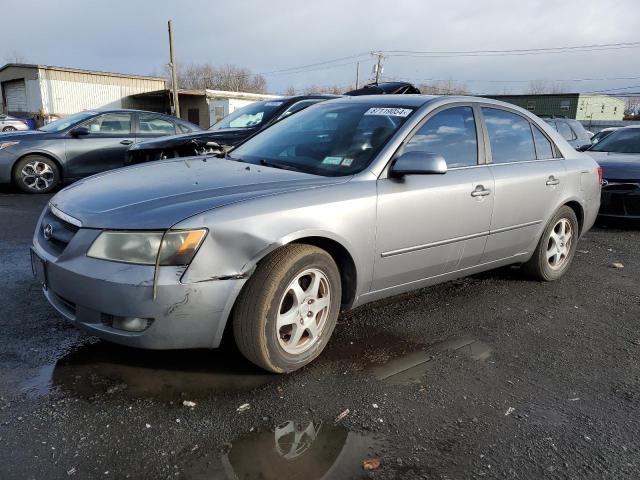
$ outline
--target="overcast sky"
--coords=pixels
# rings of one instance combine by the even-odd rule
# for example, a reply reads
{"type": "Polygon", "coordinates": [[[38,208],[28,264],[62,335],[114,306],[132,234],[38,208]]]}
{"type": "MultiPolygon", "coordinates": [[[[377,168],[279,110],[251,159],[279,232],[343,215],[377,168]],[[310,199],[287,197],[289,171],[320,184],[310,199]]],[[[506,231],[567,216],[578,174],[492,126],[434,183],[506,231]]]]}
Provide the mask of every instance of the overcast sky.
{"type": "MultiPolygon", "coordinates": [[[[4,0],[0,25],[0,63],[4,63],[16,53],[31,63],[141,74],[159,73],[168,60],[166,21],[173,18],[178,63],[205,62],[243,66],[255,72],[268,72],[365,53],[374,50],[453,51],[521,49],[632,42],[639,41],[640,2],[636,0],[530,0],[525,2],[513,0],[456,0],[438,1],[416,0],[318,1],[282,0],[176,0],[112,0],[99,2],[90,0],[4,0]]],[[[532,79],[558,79],[638,77],[634,79],[566,82],[564,87],[573,91],[590,91],[640,85],[640,48],[556,54],[443,58],[389,57],[385,62],[384,76],[418,82],[424,79],[448,79],[465,84],[474,93],[510,91],[517,94],[532,79]]],[[[302,72],[266,75],[270,92],[281,93],[290,85],[347,85],[355,80],[355,59],[347,59],[302,72]]],[[[366,54],[361,57],[361,78],[370,77],[373,58],[366,54]]]]}

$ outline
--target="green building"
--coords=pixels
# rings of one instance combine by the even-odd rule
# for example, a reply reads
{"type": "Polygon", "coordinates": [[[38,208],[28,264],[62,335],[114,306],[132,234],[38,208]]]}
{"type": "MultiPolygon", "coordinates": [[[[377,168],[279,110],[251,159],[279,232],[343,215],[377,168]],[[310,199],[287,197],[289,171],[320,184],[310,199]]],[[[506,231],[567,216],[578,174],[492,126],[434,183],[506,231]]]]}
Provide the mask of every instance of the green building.
{"type": "Polygon", "coordinates": [[[617,98],[600,94],[576,93],[565,93],[561,94],[534,94],[512,95],[494,95],[488,97],[514,104],[530,111],[539,116],[547,116],[564,117],[579,120],[623,120],[625,102],[617,98]]]}

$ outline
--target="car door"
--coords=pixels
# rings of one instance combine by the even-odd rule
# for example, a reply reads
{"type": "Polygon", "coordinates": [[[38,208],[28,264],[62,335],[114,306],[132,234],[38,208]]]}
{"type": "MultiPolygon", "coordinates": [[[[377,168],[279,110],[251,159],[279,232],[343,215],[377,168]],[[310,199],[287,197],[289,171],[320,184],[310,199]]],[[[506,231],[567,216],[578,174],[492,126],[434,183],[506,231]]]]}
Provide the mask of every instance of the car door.
{"type": "Polygon", "coordinates": [[[505,259],[525,252],[530,248],[541,227],[551,215],[559,199],[565,178],[565,166],[552,142],[535,123],[510,109],[494,106],[483,106],[481,110],[488,140],[489,160],[489,168],[495,181],[495,198],[490,232],[482,263],[505,259]]]}
{"type": "Polygon", "coordinates": [[[162,136],[173,135],[177,133],[175,121],[161,114],[147,113],[139,113],[138,118],[138,126],[136,136],[136,141],[139,142],[162,136]]]}
{"type": "Polygon", "coordinates": [[[484,161],[483,137],[478,135],[476,110],[470,103],[443,108],[428,115],[423,123],[407,139],[396,155],[415,150],[444,155],[449,170],[443,175],[407,175],[401,178],[381,178],[378,182],[376,252],[372,290],[381,290],[418,282],[424,279],[471,267],[480,263],[489,229],[493,205],[493,179],[484,161]]]}
{"type": "Polygon", "coordinates": [[[135,137],[133,130],[133,118],[131,112],[112,112],[98,115],[78,126],[85,127],[89,133],[85,135],[74,135],[74,131],[77,127],[72,128],[65,139],[65,150],[67,175],[72,178],[79,178],[123,166],[126,152],[130,145],[134,143],[135,137]]]}

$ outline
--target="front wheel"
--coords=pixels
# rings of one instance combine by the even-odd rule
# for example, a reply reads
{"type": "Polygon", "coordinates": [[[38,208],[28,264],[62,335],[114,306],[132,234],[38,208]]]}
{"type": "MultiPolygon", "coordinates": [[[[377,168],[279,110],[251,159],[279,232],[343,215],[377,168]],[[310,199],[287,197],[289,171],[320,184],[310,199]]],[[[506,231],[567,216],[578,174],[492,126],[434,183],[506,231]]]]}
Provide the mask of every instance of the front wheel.
{"type": "Polygon", "coordinates": [[[294,371],[314,360],[324,349],[335,327],[340,308],[342,287],[339,270],[332,258],[326,251],[311,245],[293,244],[277,250],[262,261],[243,289],[237,301],[233,317],[234,336],[239,349],[248,360],[267,370],[278,373],[294,371]]]}
{"type": "Polygon", "coordinates": [[[6,132],[10,132],[17,131],[17,129],[15,127],[11,126],[7,126],[1,131],[6,132]]]}
{"type": "Polygon", "coordinates": [[[26,193],[47,193],[53,190],[58,184],[60,180],[60,172],[56,163],[49,158],[39,155],[28,155],[18,161],[14,169],[13,179],[16,186],[26,193]]]}
{"type": "Polygon", "coordinates": [[[556,213],[547,225],[532,257],[523,267],[525,271],[538,280],[547,281],[557,280],[566,273],[573,259],[576,250],[579,230],[577,218],[572,208],[563,205],[556,213]]]}

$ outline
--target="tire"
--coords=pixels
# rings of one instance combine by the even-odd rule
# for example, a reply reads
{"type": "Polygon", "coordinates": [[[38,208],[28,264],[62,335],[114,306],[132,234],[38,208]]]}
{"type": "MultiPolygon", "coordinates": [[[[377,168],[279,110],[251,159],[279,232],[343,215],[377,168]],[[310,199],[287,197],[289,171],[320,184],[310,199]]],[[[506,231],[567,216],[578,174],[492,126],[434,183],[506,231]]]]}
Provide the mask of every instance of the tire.
{"type": "Polygon", "coordinates": [[[56,163],[49,158],[39,155],[27,155],[16,163],[13,174],[13,180],[16,186],[26,193],[49,193],[57,186],[60,180],[60,171],[56,163]]]}
{"type": "Polygon", "coordinates": [[[17,131],[16,127],[8,126],[1,131],[6,132],[10,132],[17,131]]]}
{"type": "Polygon", "coordinates": [[[320,354],[326,345],[335,327],[340,310],[342,289],[340,273],[333,259],[326,251],[311,245],[295,244],[280,248],[265,258],[244,287],[237,300],[233,315],[233,330],[236,343],[240,351],[248,360],[266,370],[277,373],[291,372],[308,364],[320,354]],[[315,286],[319,287],[316,295],[312,294],[315,286]]]}
{"type": "Polygon", "coordinates": [[[523,269],[529,276],[542,281],[553,281],[558,279],[566,273],[574,257],[577,246],[579,227],[575,212],[569,206],[563,206],[556,213],[549,222],[546,227],[531,259],[523,265],[523,269]]]}

